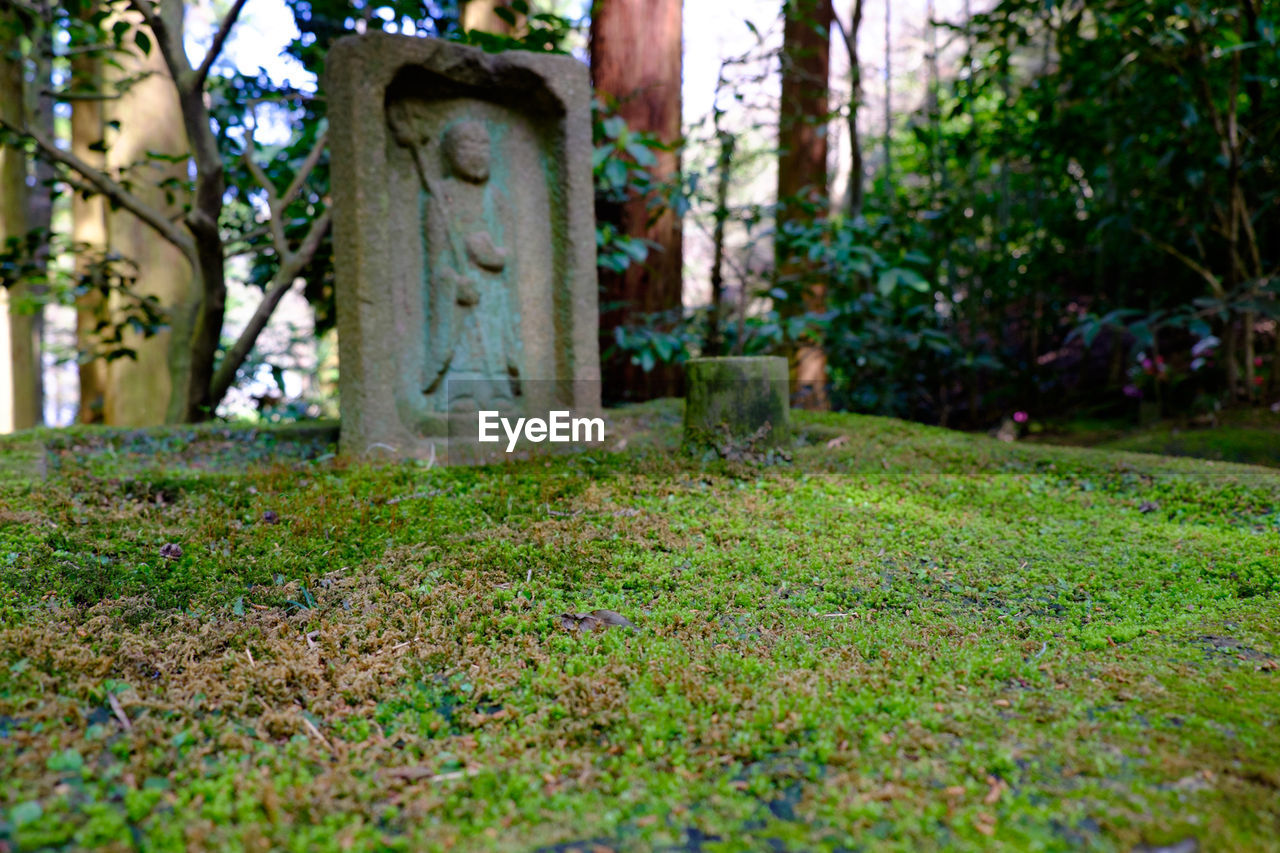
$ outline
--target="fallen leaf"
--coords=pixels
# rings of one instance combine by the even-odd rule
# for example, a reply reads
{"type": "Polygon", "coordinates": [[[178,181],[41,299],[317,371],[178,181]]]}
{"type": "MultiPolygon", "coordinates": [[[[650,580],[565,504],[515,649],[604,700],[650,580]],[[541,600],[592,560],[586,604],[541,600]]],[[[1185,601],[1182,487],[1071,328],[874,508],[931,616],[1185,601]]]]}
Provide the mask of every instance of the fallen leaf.
{"type": "Polygon", "coordinates": [[[571,631],[590,631],[599,625],[599,620],[587,613],[563,613],[558,616],[561,627],[571,631]]]}
{"type": "Polygon", "coordinates": [[[847,435],[841,435],[831,439],[826,442],[826,449],[836,449],[844,446],[848,444],[850,440],[847,435]]]}
{"type": "Polygon", "coordinates": [[[615,611],[604,609],[592,610],[590,615],[607,626],[635,628],[634,624],[625,617],[615,611]]]}
{"type": "Polygon", "coordinates": [[[625,617],[615,611],[604,609],[598,609],[587,613],[561,613],[558,618],[561,627],[567,630],[587,632],[598,628],[617,627],[635,628],[634,624],[625,617]]]}
{"type": "Polygon", "coordinates": [[[997,699],[992,702],[996,707],[1007,708],[1011,706],[1011,702],[1006,699],[997,699]]]}
{"type": "Polygon", "coordinates": [[[1200,847],[1198,840],[1192,837],[1188,837],[1170,845],[1141,845],[1134,847],[1132,853],[1199,853],[1200,847]]]}

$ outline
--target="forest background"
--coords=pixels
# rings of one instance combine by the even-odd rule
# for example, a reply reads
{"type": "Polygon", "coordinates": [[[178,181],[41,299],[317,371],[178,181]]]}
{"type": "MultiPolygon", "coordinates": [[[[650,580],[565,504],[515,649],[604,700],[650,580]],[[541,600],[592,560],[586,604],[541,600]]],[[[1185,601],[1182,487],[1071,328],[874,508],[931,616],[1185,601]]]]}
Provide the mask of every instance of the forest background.
{"type": "Polygon", "coordinates": [[[317,88],[328,46],[339,36],[372,28],[469,42],[483,48],[570,51],[590,64],[597,97],[595,127],[602,350],[615,404],[680,393],[678,364],[693,355],[779,353],[791,358],[797,405],[891,415],[969,429],[1012,423],[1021,431],[1064,418],[1214,420],[1223,409],[1280,406],[1280,211],[1280,68],[1274,0],[1231,3],[1019,0],[894,3],[869,0],[681,4],[680,0],[598,0],[594,3],[286,1],[0,0],[0,430],[70,422],[140,425],[231,418],[299,419],[336,413],[334,315],[324,92],[317,88]],[[262,47],[284,31],[283,55],[262,47]]]}

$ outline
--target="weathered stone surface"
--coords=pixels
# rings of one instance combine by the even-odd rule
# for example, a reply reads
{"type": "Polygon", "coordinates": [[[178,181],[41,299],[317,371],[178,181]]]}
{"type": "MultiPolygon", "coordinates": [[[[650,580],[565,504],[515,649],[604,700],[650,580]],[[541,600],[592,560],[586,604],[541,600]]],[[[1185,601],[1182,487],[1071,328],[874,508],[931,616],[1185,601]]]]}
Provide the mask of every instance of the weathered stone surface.
{"type": "Polygon", "coordinates": [[[521,52],[494,54],[447,42],[378,33],[344,38],[336,42],[327,59],[326,89],[329,100],[343,453],[430,456],[440,438],[480,408],[520,414],[560,407],[582,415],[599,409],[598,317],[591,157],[590,90],[586,66],[568,57],[521,52]]]}
{"type": "Polygon", "coordinates": [[[724,357],[691,359],[686,365],[687,389],[684,427],[686,444],[693,446],[720,445],[726,441],[751,443],[773,447],[785,445],[790,440],[789,417],[789,373],[786,359],[779,357],[724,357]]]}

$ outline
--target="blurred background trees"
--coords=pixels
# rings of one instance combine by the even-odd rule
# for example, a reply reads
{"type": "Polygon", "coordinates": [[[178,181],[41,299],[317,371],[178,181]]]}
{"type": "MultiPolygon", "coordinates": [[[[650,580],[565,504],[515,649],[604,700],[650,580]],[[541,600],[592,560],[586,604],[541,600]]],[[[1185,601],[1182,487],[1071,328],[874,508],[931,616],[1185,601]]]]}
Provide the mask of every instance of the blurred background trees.
{"type": "Polygon", "coordinates": [[[54,356],[78,362],[79,421],[138,424],[244,415],[253,404],[275,418],[332,412],[333,310],[323,92],[315,89],[329,44],[342,35],[371,28],[468,41],[487,49],[569,50],[593,65],[603,350],[615,402],[679,393],[679,362],[701,353],[786,353],[793,361],[797,405],[875,412],[965,428],[1079,416],[1212,418],[1224,406],[1270,407],[1280,401],[1280,244],[1278,3],[1094,0],[922,0],[914,5],[871,0],[771,0],[766,15],[743,21],[742,4],[724,3],[716,27],[749,35],[741,52],[722,55],[706,113],[681,116],[691,55],[706,64],[706,33],[683,32],[681,0],[288,1],[0,0],[0,320],[0,430],[40,422],[42,381],[54,356]],[[285,50],[289,73],[244,61],[275,7],[297,31],[285,50]],[[282,334],[280,304],[307,323],[282,334]],[[73,318],[67,345],[55,343],[68,311],[73,318]]]}

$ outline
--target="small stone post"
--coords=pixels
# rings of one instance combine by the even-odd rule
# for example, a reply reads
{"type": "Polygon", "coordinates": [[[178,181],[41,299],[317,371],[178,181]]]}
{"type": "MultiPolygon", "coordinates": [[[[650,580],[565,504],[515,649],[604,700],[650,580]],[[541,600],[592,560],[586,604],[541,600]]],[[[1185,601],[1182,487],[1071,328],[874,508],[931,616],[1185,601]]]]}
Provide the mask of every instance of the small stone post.
{"type": "Polygon", "coordinates": [[[730,443],[762,447],[781,447],[789,443],[789,374],[787,360],[781,357],[721,357],[691,359],[686,366],[687,388],[684,428],[685,445],[691,447],[721,446],[730,443]]]}

